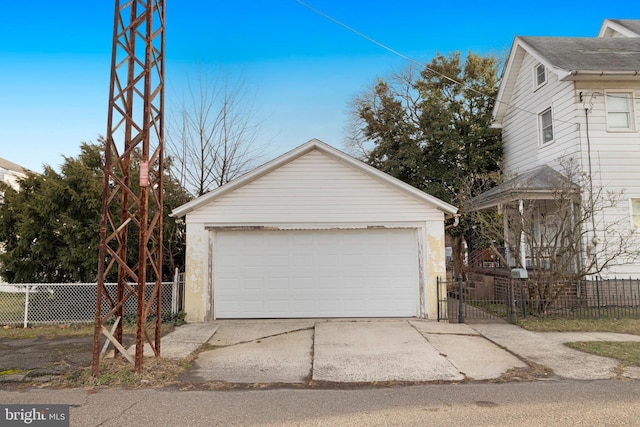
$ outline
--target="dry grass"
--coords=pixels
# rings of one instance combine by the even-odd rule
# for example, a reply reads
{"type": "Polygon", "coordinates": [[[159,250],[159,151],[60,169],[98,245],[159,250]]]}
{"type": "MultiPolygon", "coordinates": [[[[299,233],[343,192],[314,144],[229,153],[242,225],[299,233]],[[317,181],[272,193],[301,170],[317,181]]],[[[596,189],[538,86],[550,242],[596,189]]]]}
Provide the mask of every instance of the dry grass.
{"type": "Polygon", "coordinates": [[[0,329],[0,338],[13,338],[17,339],[30,338],[52,338],[76,336],[91,336],[94,332],[94,328],[93,324],[73,324],[71,325],[63,324],[57,325],[47,325],[31,326],[26,328],[5,326],[0,329]]]}
{"type": "Polygon", "coordinates": [[[67,387],[94,387],[98,386],[113,387],[144,388],[155,387],[166,387],[176,382],[178,378],[190,365],[191,359],[174,360],[150,357],[144,359],[142,372],[135,372],[135,367],[125,359],[120,357],[116,359],[105,359],[100,363],[98,376],[94,376],[90,367],[75,372],[65,378],[58,380],[54,386],[67,387]]]}
{"type": "MultiPolygon", "coordinates": [[[[31,326],[26,328],[5,326],[0,328],[0,338],[13,338],[17,339],[26,338],[56,338],[76,336],[93,336],[94,332],[94,323],[89,324],[68,324],[31,326]]],[[[162,329],[161,333],[163,336],[173,331],[176,327],[171,324],[162,324],[162,329]]],[[[136,325],[124,325],[122,331],[126,334],[136,334],[136,325]]],[[[148,330],[150,334],[155,330],[153,326],[148,330]]]]}

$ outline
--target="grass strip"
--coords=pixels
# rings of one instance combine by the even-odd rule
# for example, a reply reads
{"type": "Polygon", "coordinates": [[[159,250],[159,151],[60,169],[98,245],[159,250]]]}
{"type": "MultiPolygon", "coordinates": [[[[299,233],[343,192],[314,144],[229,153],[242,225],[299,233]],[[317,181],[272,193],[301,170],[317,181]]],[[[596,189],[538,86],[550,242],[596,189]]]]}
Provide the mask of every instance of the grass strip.
{"type": "Polygon", "coordinates": [[[540,332],[604,332],[623,333],[635,335],[640,335],[640,319],[614,319],[610,318],[604,319],[523,319],[518,321],[518,325],[523,328],[531,331],[540,332]]]}
{"type": "Polygon", "coordinates": [[[628,366],[640,366],[640,342],[618,342],[596,341],[587,341],[585,342],[573,342],[564,344],[570,348],[592,354],[616,359],[628,366]]]}

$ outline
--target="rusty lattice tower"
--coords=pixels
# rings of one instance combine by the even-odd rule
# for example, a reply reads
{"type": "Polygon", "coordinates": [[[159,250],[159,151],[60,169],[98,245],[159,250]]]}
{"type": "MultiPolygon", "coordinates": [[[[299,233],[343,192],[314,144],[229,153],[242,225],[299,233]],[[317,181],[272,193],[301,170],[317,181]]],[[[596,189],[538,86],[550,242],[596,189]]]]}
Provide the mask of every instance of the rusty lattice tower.
{"type": "Polygon", "coordinates": [[[160,354],[162,255],[164,66],[164,39],[165,17],[164,0],[115,0],[115,7],[107,132],[105,144],[105,168],[100,235],[96,314],[92,365],[95,376],[99,370],[101,334],[105,336],[114,347],[116,355],[122,355],[135,364],[136,372],[143,370],[143,352],[145,343],[149,344],[157,358],[160,354]],[[135,360],[123,350],[122,316],[136,308],[136,345],[135,360]],[[117,287],[105,286],[106,282],[117,282],[117,287]]]}

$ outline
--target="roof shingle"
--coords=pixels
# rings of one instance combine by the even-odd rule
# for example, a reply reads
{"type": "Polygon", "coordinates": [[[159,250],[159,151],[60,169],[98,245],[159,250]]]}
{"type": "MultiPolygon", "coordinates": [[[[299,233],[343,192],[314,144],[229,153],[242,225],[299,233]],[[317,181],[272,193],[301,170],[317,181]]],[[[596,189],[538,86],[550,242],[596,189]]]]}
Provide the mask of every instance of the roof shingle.
{"type": "Polygon", "coordinates": [[[519,38],[547,60],[555,67],[570,72],[580,71],[625,72],[640,71],[640,38],[587,38],[543,37],[521,37],[519,38]]]}

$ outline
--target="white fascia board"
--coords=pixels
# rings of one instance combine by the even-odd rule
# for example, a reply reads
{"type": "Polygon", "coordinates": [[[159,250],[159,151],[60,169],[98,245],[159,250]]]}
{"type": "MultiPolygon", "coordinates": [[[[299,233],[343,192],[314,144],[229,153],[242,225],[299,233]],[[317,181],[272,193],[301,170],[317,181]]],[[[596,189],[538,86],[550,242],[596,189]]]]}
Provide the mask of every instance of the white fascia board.
{"type": "Polygon", "coordinates": [[[395,178],[316,139],[312,139],[306,143],[280,156],[244,175],[216,189],[173,210],[170,217],[183,217],[188,213],[209,202],[249,183],[294,160],[316,149],[393,186],[436,207],[445,213],[451,215],[457,214],[457,208],[445,202],[395,178]]]}
{"type": "Polygon", "coordinates": [[[593,70],[574,70],[566,73],[560,80],[565,81],[592,80],[617,80],[621,81],[636,80],[640,80],[640,70],[632,71],[615,71],[593,70]]]}
{"type": "Polygon", "coordinates": [[[514,63],[516,62],[516,51],[518,38],[516,37],[513,42],[509,54],[506,65],[505,65],[496,97],[496,102],[492,114],[492,122],[501,122],[505,114],[508,103],[505,99],[509,99],[513,88],[512,77],[513,68],[515,67],[514,63]]]}
{"type": "Polygon", "coordinates": [[[556,68],[551,64],[541,55],[528,44],[519,37],[515,37],[508,59],[496,99],[496,103],[492,115],[492,128],[502,128],[502,123],[515,85],[516,75],[522,72],[522,65],[525,54],[529,54],[538,62],[544,65],[546,69],[561,76],[565,75],[566,71],[556,68]]]}
{"type": "Polygon", "coordinates": [[[598,38],[607,38],[605,37],[607,29],[610,29],[626,37],[639,37],[640,35],[619,24],[608,19],[605,19],[601,28],[598,35],[598,38]]]}
{"type": "Polygon", "coordinates": [[[437,207],[445,213],[452,215],[457,214],[458,208],[443,201],[408,184],[396,178],[346,154],[328,145],[318,141],[323,145],[316,147],[320,150],[332,155],[351,166],[360,170],[375,178],[377,178],[409,194],[437,207]]]}
{"type": "Polygon", "coordinates": [[[311,144],[318,140],[312,140],[264,164],[232,181],[229,182],[187,203],[174,209],[170,215],[172,217],[181,217],[214,199],[220,197],[261,177],[308,152],[315,147],[311,144]]]}

